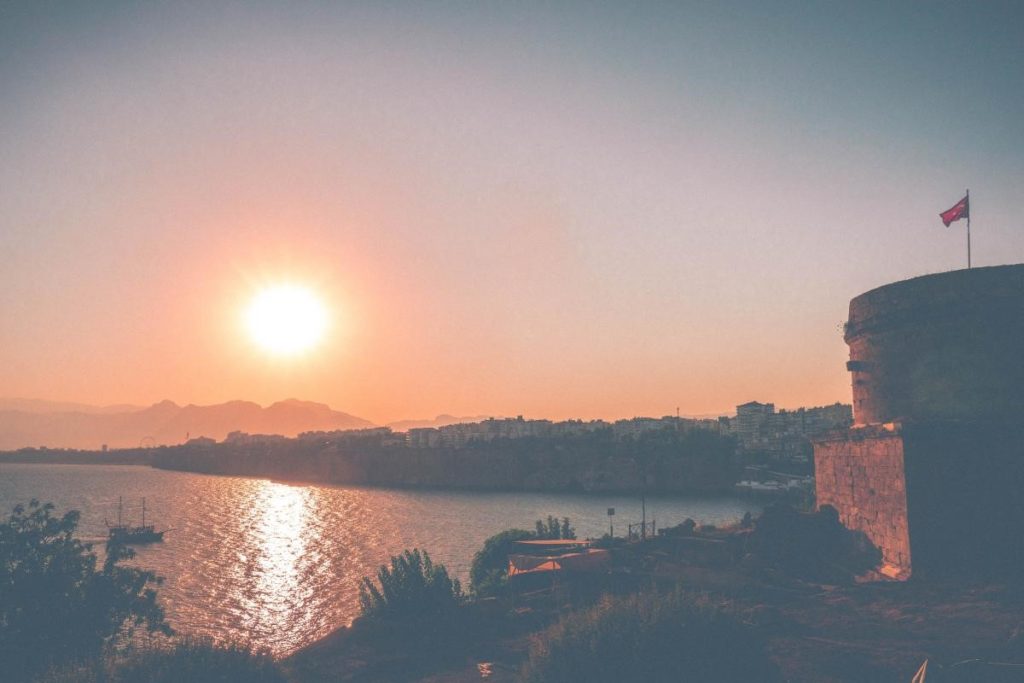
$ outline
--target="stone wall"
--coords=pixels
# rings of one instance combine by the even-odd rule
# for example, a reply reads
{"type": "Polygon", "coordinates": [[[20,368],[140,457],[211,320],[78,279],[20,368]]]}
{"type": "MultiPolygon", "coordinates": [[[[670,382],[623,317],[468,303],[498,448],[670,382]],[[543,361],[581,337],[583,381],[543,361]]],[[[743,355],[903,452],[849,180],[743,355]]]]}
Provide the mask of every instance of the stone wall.
{"type": "Polygon", "coordinates": [[[973,423],[948,422],[944,423],[905,423],[901,429],[904,445],[904,459],[913,561],[916,573],[1020,574],[1024,561],[1024,519],[1020,501],[1024,488],[1024,424],[991,422],[973,423]]]}
{"type": "Polygon", "coordinates": [[[864,532],[882,551],[884,562],[900,574],[959,571],[1014,571],[1024,564],[1024,518],[1017,505],[1024,488],[1024,362],[1020,362],[1024,327],[1024,263],[941,273],[885,285],[852,299],[844,336],[850,350],[855,427],[814,442],[817,502],[834,506],[846,527],[864,532]]]}
{"type": "Polygon", "coordinates": [[[851,529],[861,531],[881,550],[884,562],[894,574],[910,575],[911,561],[903,441],[897,429],[878,426],[869,428],[857,428],[815,442],[814,447],[817,502],[819,506],[827,504],[836,508],[843,524],[851,529]]]}

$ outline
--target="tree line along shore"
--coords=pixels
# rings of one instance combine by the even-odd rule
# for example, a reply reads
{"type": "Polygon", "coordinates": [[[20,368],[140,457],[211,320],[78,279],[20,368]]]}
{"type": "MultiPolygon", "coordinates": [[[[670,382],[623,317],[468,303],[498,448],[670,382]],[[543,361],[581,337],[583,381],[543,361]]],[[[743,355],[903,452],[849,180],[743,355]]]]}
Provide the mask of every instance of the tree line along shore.
{"type": "Polygon", "coordinates": [[[736,452],[734,438],[696,429],[689,432],[654,432],[627,439],[603,432],[551,437],[532,437],[474,442],[461,446],[408,447],[378,432],[342,432],[305,435],[295,438],[234,435],[221,442],[198,438],[180,446],[107,450],[23,449],[0,454],[0,463],[145,465],[163,469],[210,474],[267,478],[285,481],[347,485],[567,492],[727,493],[740,478],[745,464],[736,452]]]}

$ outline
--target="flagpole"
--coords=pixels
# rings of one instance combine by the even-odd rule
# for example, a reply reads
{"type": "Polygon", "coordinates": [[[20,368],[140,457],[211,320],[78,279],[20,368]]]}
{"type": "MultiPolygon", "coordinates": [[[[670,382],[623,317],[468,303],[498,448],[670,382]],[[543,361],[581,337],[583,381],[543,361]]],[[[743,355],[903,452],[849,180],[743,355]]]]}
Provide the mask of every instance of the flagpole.
{"type": "Polygon", "coordinates": [[[971,269],[971,253],[970,230],[971,211],[969,197],[969,189],[966,190],[967,208],[967,245],[968,265],[968,269],[971,269]]]}

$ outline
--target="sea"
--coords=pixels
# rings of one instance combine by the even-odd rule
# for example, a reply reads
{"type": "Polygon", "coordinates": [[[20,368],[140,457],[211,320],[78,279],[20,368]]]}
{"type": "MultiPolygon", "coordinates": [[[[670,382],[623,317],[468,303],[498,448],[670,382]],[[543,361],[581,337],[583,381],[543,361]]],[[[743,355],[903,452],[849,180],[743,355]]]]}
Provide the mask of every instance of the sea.
{"type": "MultiPolygon", "coordinates": [[[[568,517],[581,538],[602,536],[613,523],[616,535],[624,535],[627,524],[641,521],[640,495],[449,491],[367,488],[292,484],[252,478],[214,476],[160,470],[142,466],[0,464],[0,469],[0,518],[6,519],[14,505],[34,499],[55,504],[57,514],[76,509],[81,513],[79,536],[102,550],[107,522],[116,521],[119,497],[123,497],[126,522],[140,523],[142,498],[146,501],[147,522],[168,530],[162,543],[137,547],[134,563],[164,577],[157,593],[172,626],[179,632],[248,644],[284,656],[358,617],[358,583],[404,549],[421,548],[466,584],[473,556],[489,536],[512,527],[532,529],[537,518],[568,517]]],[[[761,510],[756,500],[737,496],[646,496],[646,512],[659,528],[678,524],[687,518],[717,526],[761,510]]]]}

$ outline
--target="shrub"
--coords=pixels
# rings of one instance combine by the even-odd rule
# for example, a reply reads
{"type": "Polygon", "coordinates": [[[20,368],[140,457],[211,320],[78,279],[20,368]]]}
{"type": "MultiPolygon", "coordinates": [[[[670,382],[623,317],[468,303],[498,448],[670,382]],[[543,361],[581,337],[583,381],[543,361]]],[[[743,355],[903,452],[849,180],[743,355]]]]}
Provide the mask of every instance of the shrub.
{"type": "Polygon", "coordinates": [[[690,599],[678,591],[672,594],[642,593],[620,598],[605,597],[594,608],[571,614],[534,639],[522,679],[531,683],[543,683],[647,681],[652,683],[686,681],[777,681],[778,674],[753,631],[704,599],[690,599]]]}
{"type": "Polygon", "coordinates": [[[147,632],[171,633],[162,610],[156,603],[156,592],[151,586],[160,582],[154,573],[118,564],[134,556],[134,552],[123,545],[108,544],[105,561],[99,570],[92,546],[73,538],[79,519],[79,512],[71,511],[58,518],[51,514],[55,506],[32,500],[27,507],[17,505],[6,522],[0,525],[0,661],[5,663],[4,674],[11,679],[25,678],[54,664],[96,656],[105,646],[130,637],[135,628],[144,627],[147,632]]]}
{"type": "Polygon", "coordinates": [[[675,526],[662,529],[662,535],[678,537],[685,537],[693,535],[697,526],[696,522],[690,518],[686,518],[683,522],[675,526]]]}
{"type": "Polygon", "coordinates": [[[881,560],[881,553],[863,533],[849,530],[840,521],[837,511],[832,506],[824,505],[816,513],[804,513],[784,504],[774,504],[767,507],[754,524],[754,529],[747,539],[746,548],[755,564],[773,568],[791,576],[814,581],[842,583],[850,582],[855,576],[877,567],[881,560]]]}
{"type": "Polygon", "coordinates": [[[376,585],[369,577],[364,577],[360,585],[360,602],[363,616],[370,618],[416,618],[441,616],[454,610],[464,600],[458,579],[450,578],[444,565],[434,565],[427,551],[412,549],[391,558],[390,566],[382,565],[378,571],[376,585]]]}
{"type": "Polygon", "coordinates": [[[215,645],[208,639],[186,638],[165,647],[149,647],[131,651],[123,655],[94,659],[84,663],[58,668],[37,679],[34,683],[133,683],[143,681],[147,683],[177,683],[185,681],[192,683],[286,683],[286,679],[279,667],[267,653],[255,652],[244,646],[235,644],[215,645]]]}
{"type": "Polygon", "coordinates": [[[483,548],[474,555],[470,572],[470,584],[472,592],[477,595],[484,596],[493,595],[501,591],[507,580],[508,556],[514,551],[516,542],[536,538],[536,533],[520,529],[508,529],[488,538],[485,542],[483,548]]]}
{"type": "Polygon", "coordinates": [[[540,539],[557,540],[561,539],[572,540],[576,538],[575,530],[572,527],[568,518],[563,516],[561,523],[555,518],[549,515],[545,524],[544,520],[538,519],[535,523],[535,538],[540,539]]]}
{"type": "Polygon", "coordinates": [[[194,683],[217,683],[231,681],[251,683],[285,683],[286,679],[278,666],[267,652],[255,652],[243,645],[233,644],[217,646],[207,639],[184,639],[172,647],[148,650],[135,657],[130,658],[116,670],[114,680],[119,682],[145,681],[149,683],[177,683],[183,681],[194,683]]]}
{"type": "Polygon", "coordinates": [[[535,523],[535,532],[519,529],[507,529],[487,539],[482,549],[474,555],[470,573],[470,589],[476,596],[491,596],[501,593],[507,585],[508,556],[515,551],[515,545],[518,541],[536,539],[560,539],[573,540],[577,536],[567,516],[560,520],[549,515],[546,521],[538,519],[535,523]]]}
{"type": "Polygon", "coordinates": [[[625,538],[619,537],[613,537],[606,532],[601,538],[593,540],[592,547],[598,549],[608,549],[620,547],[626,545],[627,541],[625,538]]]}

